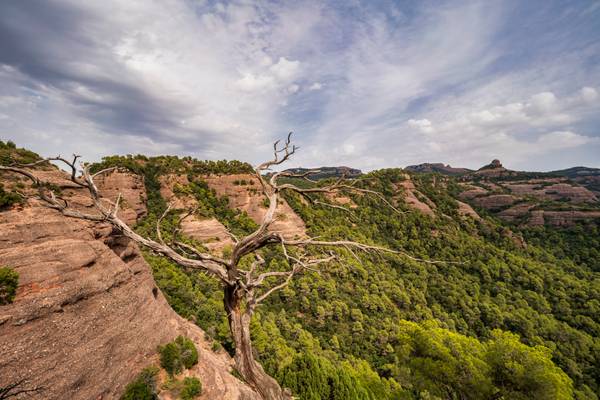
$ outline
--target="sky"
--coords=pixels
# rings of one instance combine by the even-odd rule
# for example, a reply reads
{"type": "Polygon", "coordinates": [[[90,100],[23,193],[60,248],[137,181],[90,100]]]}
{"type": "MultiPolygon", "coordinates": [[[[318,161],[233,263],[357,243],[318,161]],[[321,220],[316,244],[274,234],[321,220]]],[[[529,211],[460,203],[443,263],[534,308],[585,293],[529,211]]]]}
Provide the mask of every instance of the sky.
{"type": "Polygon", "coordinates": [[[113,0],[0,0],[0,139],[12,141],[46,156],[80,154],[90,162],[109,154],[188,155],[201,159],[238,159],[256,164],[271,157],[272,142],[292,131],[299,150],[288,166],[345,165],[368,170],[437,161],[460,167],[478,168],[496,157],[509,169],[545,171],[579,165],[600,168],[600,1],[507,0],[459,1],[276,1],[113,0]]]}

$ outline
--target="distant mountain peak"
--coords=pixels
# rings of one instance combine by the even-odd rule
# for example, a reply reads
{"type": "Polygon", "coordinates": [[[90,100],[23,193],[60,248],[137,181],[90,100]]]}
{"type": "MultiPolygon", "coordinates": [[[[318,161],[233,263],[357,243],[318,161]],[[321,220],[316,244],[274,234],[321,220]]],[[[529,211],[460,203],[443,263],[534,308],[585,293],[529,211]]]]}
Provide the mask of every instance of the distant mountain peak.
{"type": "Polygon", "coordinates": [[[483,170],[495,169],[504,168],[501,162],[497,159],[493,159],[490,163],[484,166],[479,169],[480,171],[483,170]]]}
{"type": "Polygon", "coordinates": [[[404,169],[409,172],[426,173],[431,173],[436,172],[445,175],[452,175],[456,176],[466,174],[472,172],[472,170],[465,168],[456,168],[452,167],[448,164],[440,163],[422,163],[422,164],[406,166],[404,169]]]}
{"type": "Polygon", "coordinates": [[[320,172],[313,174],[311,174],[311,178],[316,180],[330,178],[338,178],[343,176],[347,178],[355,178],[363,174],[361,170],[345,166],[337,166],[333,167],[327,167],[305,168],[300,167],[296,168],[291,168],[284,171],[299,174],[305,173],[311,170],[317,170],[320,172]]]}

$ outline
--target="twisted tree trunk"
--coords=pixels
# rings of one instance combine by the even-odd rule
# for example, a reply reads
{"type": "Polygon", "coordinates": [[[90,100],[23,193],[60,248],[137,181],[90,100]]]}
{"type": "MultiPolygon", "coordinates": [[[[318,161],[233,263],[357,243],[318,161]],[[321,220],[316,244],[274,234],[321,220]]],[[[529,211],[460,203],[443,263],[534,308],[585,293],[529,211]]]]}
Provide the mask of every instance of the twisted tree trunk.
{"type": "Polygon", "coordinates": [[[235,356],[236,368],[247,383],[261,395],[264,400],[285,400],[290,398],[279,385],[276,380],[267,374],[259,363],[254,358],[253,350],[250,332],[250,325],[252,314],[250,309],[242,310],[242,301],[239,288],[235,286],[226,286],[224,290],[224,305],[228,314],[228,318],[231,335],[235,345],[235,356]]]}

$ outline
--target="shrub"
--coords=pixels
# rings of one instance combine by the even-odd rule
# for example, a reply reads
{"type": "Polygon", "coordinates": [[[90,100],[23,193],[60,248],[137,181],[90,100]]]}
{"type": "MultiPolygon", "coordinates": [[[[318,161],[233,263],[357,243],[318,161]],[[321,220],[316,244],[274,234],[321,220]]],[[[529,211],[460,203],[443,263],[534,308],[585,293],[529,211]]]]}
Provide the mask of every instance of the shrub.
{"type": "Polygon", "coordinates": [[[180,394],[182,400],[191,400],[198,396],[202,393],[202,385],[199,379],[192,377],[186,377],[183,381],[184,386],[180,394]]]}
{"type": "Polygon", "coordinates": [[[17,194],[9,191],[9,192],[5,191],[4,187],[0,182],[0,210],[7,208],[13,205],[14,204],[19,203],[22,201],[21,197],[17,194]]]}
{"type": "Polygon", "coordinates": [[[12,303],[14,299],[18,285],[19,275],[17,272],[7,267],[0,267],[0,305],[4,305],[12,303]]]}
{"type": "Polygon", "coordinates": [[[158,399],[156,392],[156,376],[160,370],[156,367],[148,367],[143,370],[134,381],[127,385],[125,392],[121,397],[120,400],[154,400],[158,399]]]}
{"type": "Polygon", "coordinates": [[[219,342],[215,340],[212,344],[211,349],[214,352],[218,352],[224,347],[219,342]]]}
{"type": "Polygon", "coordinates": [[[193,342],[188,338],[181,336],[179,336],[172,342],[159,347],[161,366],[171,375],[179,373],[185,368],[189,369],[198,362],[198,352],[193,342]]]}
{"type": "Polygon", "coordinates": [[[181,359],[184,366],[188,369],[192,367],[198,363],[198,353],[196,348],[193,342],[188,338],[182,336],[178,336],[175,342],[179,347],[181,355],[181,359]]]}
{"type": "Polygon", "coordinates": [[[10,141],[5,143],[0,139],[0,165],[9,165],[16,162],[16,163],[25,164],[33,162],[40,160],[40,156],[31,151],[21,148],[17,148],[14,142],[10,141]]]}
{"type": "Polygon", "coordinates": [[[178,346],[175,342],[171,342],[159,348],[160,356],[160,362],[162,367],[171,375],[177,374],[182,371],[182,366],[181,353],[178,346]]]}

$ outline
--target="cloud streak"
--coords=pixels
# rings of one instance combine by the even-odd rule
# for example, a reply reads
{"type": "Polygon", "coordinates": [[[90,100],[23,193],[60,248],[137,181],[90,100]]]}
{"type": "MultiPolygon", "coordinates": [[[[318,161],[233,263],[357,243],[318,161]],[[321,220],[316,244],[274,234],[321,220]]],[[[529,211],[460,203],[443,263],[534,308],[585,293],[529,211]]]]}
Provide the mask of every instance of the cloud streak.
{"type": "Polygon", "coordinates": [[[71,0],[0,2],[0,136],[45,154],[78,152],[93,160],[111,153],[172,153],[207,158],[240,158],[254,163],[267,156],[270,141],[292,129],[304,150],[294,162],[306,166],[340,162],[366,169],[438,160],[472,168],[496,156],[519,168],[552,169],[548,156],[560,151],[559,164],[586,164],[600,167],[598,138],[600,74],[597,18],[600,10],[549,3],[534,9],[520,2],[495,3],[472,1],[406,4],[361,2],[326,4],[317,1],[208,3],[183,0],[78,2],[71,0]]]}

